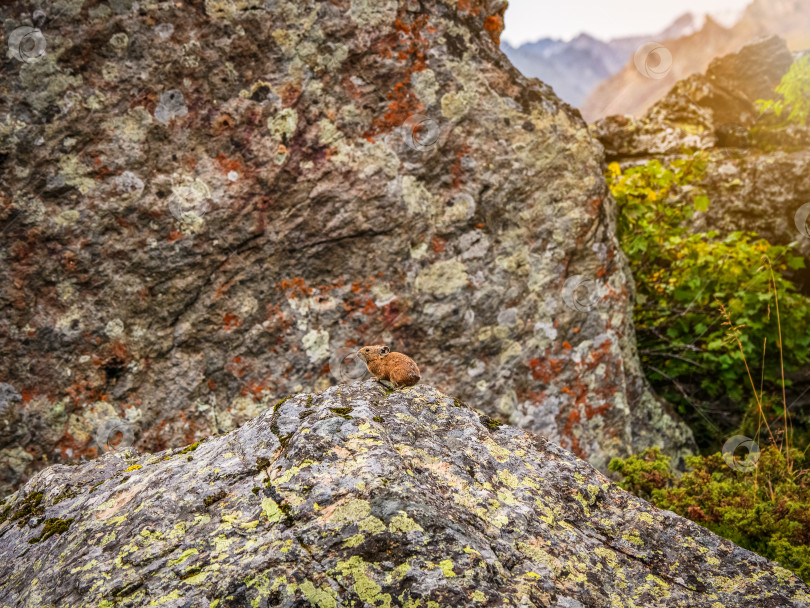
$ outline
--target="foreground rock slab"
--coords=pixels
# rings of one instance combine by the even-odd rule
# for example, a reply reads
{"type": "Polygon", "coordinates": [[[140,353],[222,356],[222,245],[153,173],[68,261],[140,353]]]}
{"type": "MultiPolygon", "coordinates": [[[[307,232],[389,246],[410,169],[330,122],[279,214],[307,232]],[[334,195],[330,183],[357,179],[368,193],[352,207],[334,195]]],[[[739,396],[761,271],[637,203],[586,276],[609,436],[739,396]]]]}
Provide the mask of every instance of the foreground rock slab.
{"type": "Polygon", "coordinates": [[[280,606],[401,606],[670,607],[794,607],[810,605],[810,589],[791,573],[674,514],[661,511],[623,491],[587,463],[541,437],[498,423],[428,385],[392,393],[371,382],[332,387],[320,394],[300,394],[284,400],[235,431],[184,448],[145,456],[125,450],[79,466],[55,465],[39,473],[0,507],[0,606],[48,608],[135,606],[189,607],[280,606]]]}

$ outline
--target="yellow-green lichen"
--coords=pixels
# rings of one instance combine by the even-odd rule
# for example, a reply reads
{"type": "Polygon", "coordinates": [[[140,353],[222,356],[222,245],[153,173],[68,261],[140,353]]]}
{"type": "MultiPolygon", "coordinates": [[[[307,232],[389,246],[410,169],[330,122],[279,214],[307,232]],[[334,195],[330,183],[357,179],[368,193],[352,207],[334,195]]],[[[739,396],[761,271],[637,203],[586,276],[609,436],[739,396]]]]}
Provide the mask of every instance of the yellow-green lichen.
{"type": "Polygon", "coordinates": [[[199,551],[195,548],[191,548],[184,551],[181,555],[176,558],[168,561],[168,566],[174,566],[182,563],[192,556],[192,555],[199,554],[199,551]]]}
{"type": "Polygon", "coordinates": [[[372,534],[375,534],[383,532],[387,529],[384,523],[379,518],[372,516],[370,516],[357,522],[359,532],[368,532],[372,534]]]}
{"type": "Polygon", "coordinates": [[[344,521],[352,521],[357,522],[365,518],[370,514],[371,506],[368,501],[360,499],[352,499],[345,504],[337,507],[333,513],[331,520],[336,523],[344,521]]]}
{"type": "Polygon", "coordinates": [[[413,531],[424,531],[422,527],[416,522],[407,516],[405,512],[400,512],[400,513],[392,517],[389,526],[389,532],[394,533],[398,531],[405,533],[413,531]]]}
{"type": "Polygon", "coordinates": [[[336,608],[337,604],[337,595],[333,589],[326,584],[320,588],[316,588],[312,582],[308,581],[304,581],[300,586],[300,590],[310,604],[319,608],[336,608]]]}
{"type": "Polygon", "coordinates": [[[445,559],[439,563],[439,567],[442,569],[444,576],[448,578],[457,576],[453,570],[453,564],[451,559],[445,559]]]}
{"type": "Polygon", "coordinates": [[[262,509],[269,522],[272,523],[280,521],[283,516],[283,514],[277,503],[272,498],[269,497],[262,499],[261,504],[262,509]]]}
{"type": "Polygon", "coordinates": [[[352,586],[353,591],[359,596],[360,600],[378,608],[390,608],[391,604],[391,595],[381,593],[381,587],[372,579],[368,575],[366,571],[366,562],[359,556],[354,555],[348,560],[338,562],[334,569],[341,574],[341,578],[347,577],[351,577],[354,582],[352,586]]]}
{"type": "Polygon", "coordinates": [[[343,544],[343,548],[352,548],[360,544],[364,541],[364,535],[358,533],[347,539],[343,544]]]}

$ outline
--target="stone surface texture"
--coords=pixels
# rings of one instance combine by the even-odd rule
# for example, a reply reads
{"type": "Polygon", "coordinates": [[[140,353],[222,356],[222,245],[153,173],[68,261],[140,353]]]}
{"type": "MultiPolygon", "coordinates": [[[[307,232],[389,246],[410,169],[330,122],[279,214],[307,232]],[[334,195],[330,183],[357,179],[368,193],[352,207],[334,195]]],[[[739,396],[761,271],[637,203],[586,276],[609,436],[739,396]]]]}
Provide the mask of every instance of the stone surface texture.
{"type": "Polygon", "coordinates": [[[614,236],[615,208],[603,180],[601,152],[580,116],[541,82],[521,77],[498,49],[505,1],[328,0],[208,0],[204,3],[55,0],[36,16],[31,1],[2,5],[0,16],[7,39],[17,27],[38,25],[46,43],[43,55],[22,62],[9,51],[3,61],[0,134],[0,376],[21,398],[10,400],[0,424],[0,493],[17,487],[46,464],[92,458],[111,444],[156,451],[234,429],[286,394],[324,389],[344,378],[342,356],[364,344],[384,343],[415,358],[426,381],[480,404],[492,416],[538,432],[603,468],[611,456],[656,443],[675,456],[692,447],[691,432],[650,394],[639,368],[631,319],[632,281],[614,236]],[[587,279],[597,305],[581,312],[564,306],[560,290],[574,274],[587,279]]]}
{"type": "Polygon", "coordinates": [[[236,430],[184,448],[144,456],[128,449],[77,466],[55,465],[39,473],[0,506],[0,606],[19,608],[146,606],[212,608],[235,607],[444,607],[665,608],[782,608],[810,606],[810,589],[790,572],[670,512],[660,510],[623,491],[586,462],[542,438],[496,421],[427,385],[392,392],[369,380],[330,388],[319,394],[298,394],[275,405],[236,430]]]}

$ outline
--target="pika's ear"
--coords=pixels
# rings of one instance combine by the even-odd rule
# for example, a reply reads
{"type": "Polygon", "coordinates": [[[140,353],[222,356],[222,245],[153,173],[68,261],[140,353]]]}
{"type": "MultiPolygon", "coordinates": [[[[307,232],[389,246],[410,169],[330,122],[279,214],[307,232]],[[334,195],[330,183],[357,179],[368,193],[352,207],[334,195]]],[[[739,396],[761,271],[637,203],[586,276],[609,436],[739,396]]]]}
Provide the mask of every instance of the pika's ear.
{"type": "Polygon", "coordinates": [[[390,351],[389,347],[385,346],[384,346],[381,348],[380,355],[383,356],[389,353],[390,351]]]}

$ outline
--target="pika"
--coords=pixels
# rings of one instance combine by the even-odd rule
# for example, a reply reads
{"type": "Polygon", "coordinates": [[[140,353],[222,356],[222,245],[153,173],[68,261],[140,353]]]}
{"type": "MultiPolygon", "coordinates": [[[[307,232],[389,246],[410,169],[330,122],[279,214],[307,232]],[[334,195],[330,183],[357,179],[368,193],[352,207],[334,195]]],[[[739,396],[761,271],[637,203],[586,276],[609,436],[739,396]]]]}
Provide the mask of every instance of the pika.
{"type": "Polygon", "coordinates": [[[413,359],[401,353],[391,352],[387,346],[379,345],[361,347],[357,354],[365,363],[370,373],[374,375],[378,381],[388,380],[392,383],[394,388],[413,386],[417,384],[421,378],[419,370],[413,359]]]}

